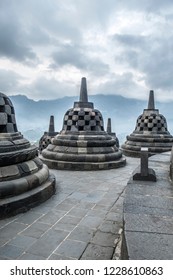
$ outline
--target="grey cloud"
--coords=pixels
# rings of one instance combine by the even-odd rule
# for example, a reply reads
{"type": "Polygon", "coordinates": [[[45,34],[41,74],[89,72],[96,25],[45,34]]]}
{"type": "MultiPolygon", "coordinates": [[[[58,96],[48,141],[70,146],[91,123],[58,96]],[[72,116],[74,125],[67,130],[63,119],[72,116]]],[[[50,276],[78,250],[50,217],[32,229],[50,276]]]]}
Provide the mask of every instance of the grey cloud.
{"type": "Polygon", "coordinates": [[[17,92],[20,86],[20,80],[24,79],[19,75],[12,71],[0,69],[0,91],[6,94],[17,92]]]}
{"type": "Polygon", "coordinates": [[[140,67],[142,71],[146,74],[147,83],[153,87],[156,88],[164,90],[173,90],[173,81],[172,77],[173,69],[173,52],[172,54],[173,44],[170,39],[170,42],[160,42],[160,43],[157,48],[152,48],[149,54],[144,57],[146,58],[140,57],[141,65],[140,67]]]}
{"type": "Polygon", "coordinates": [[[20,42],[20,39],[15,31],[16,30],[8,29],[7,27],[4,29],[0,22],[0,35],[1,33],[0,40],[0,56],[5,57],[11,58],[20,61],[25,61],[26,59],[30,59],[32,60],[36,58],[36,56],[32,49],[26,46],[20,42]]]}
{"type": "Polygon", "coordinates": [[[90,73],[94,76],[96,77],[103,76],[109,73],[110,69],[109,70],[109,66],[108,64],[103,62],[99,59],[93,58],[92,60],[91,58],[89,62],[88,60],[88,63],[87,68],[90,73]]]}
{"type": "MultiPolygon", "coordinates": [[[[41,37],[41,40],[45,43],[43,44],[56,42],[56,39],[61,40],[71,39],[72,40],[80,40],[81,36],[80,31],[80,27],[74,19],[75,16],[78,17],[78,14],[74,16],[73,10],[73,6],[76,7],[76,5],[71,1],[67,0],[62,2],[61,0],[43,0],[45,1],[40,0],[34,1],[36,0],[24,1],[20,0],[20,7],[18,12],[17,10],[17,14],[22,13],[21,21],[24,22],[27,28],[27,33],[28,39],[30,39],[32,43],[38,43],[39,45],[39,40],[37,40],[37,35],[41,37]]],[[[15,11],[17,9],[14,7],[15,11]]]]}
{"type": "Polygon", "coordinates": [[[173,47],[173,35],[167,35],[159,36],[159,33],[157,37],[151,36],[145,37],[141,36],[125,35],[119,35],[114,36],[114,39],[118,40],[122,48],[120,52],[119,56],[116,56],[115,60],[126,65],[131,68],[140,72],[143,77],[143,79],[148,87],[156,89],[169,90],[173,90],[173,81],[171,77],[173,70],[173,55],[172,51],[173,47]]]}
{"type": "Polygon", "coordinates": [[[37,46],[56,47],[59,42],[64,40],[79,41],[81,38],[81,32],[79,26],[73,23],[73,14],[72,16],[69,8],[60,1],[54,0],[51,1],[33,0],[28,1],[18,0],[16,6],[16,1],[2,0],[0,2],[0,56],[16,60],[20,62],[32,61],[38,64],[37,55],[37,51],[39,57],[39,51],[37,46]]]}
{"type": "Polygon", "coordinates": [[[136,0],[118,0],[117,3],[117,8],[121,10],[126,10],[130,12],[131,10],[145,13],[158,13],[158,12],[162,13],[164,9],[168,9],[171,7],[172,9],[172,0],[151,0],[140,0],[142,1],[136,0]]]}
{"type": "Polygon", "coordinates": [[[62,45],[59,49],[59,51],[57,51],[52,54],[53,62],[50,66],[50,68],[54,69],[62,67],[66,65],[76,66],[75,67],[81,70],[84,70],[96,76],[103,75],[105,75],[109,70],[109,65],[105,63],[99,58],[91,58],[85,54],[85,48],[81,48],[83,47],[79,45],[75,45],[67,44],[66,45],[62,45]]]}
{"type": "Polygon", "coordinates": [[[82,25],[86,26],[93,26],[93,23],[97,22],[97,25],[103,26],[107,26],[108,21],[113,12],[116,11],[117,8],[119,4],[119,0],[115,1],[116,0],[92,0],[86,1],[77,0],[73,1],[73,2],[77,9],[78,8],[80,12],[79,15],[82,25]]]}
{"type": "Polygon", "coordinates": [[[67,45],[62,45],[59,49],[59,51],[54,52],[52,55],[52,57],[54,61],[54,66],[56,63],[57,67],[61,67],[64,65],[73,65],[77,67],[78,68],[84,69],[86,65],[85,58],[85,56],[83,52],[80,47],[76,45],[66,44],[67,45]]]}
{"type": "Polygon", "coordinates": [[[123,45],[128,46],[132,48],[135,48],[140,47],[145,45],[147,41],[147,37],[145,36],[139,35],[123,34],[114,34],[116,35],[112,36],[112,39],[117,41],[119,43],[123,45]]]}
{"type": "Polygon", "coordinates": [[[0,37],[0,56],[9,58],[14,59],[20,61],[26,61],[27,59],[32,60],[36,58],[36,56],[31,47],[26,44],[25,39],[23,36],[22,25],[16,16],[12,12],[10,8],[9,10],[5,9],[5,11],[1,8],[0,15],[0,32],[1,36],[0,37]]]}
{"type": "Polygon", "coordinates": [[[128,97],[130,96],[134,98],[143,98],[145,93],[144,92],[142,88],[136,83],[133,74],[130,72],[126,72],[120,75],[116,74],[112,74],[112,75],[107,82],[106,82],[102,84],[101,82],[98,88],[98,92],[108,94],[116,94],[128,97]]]}

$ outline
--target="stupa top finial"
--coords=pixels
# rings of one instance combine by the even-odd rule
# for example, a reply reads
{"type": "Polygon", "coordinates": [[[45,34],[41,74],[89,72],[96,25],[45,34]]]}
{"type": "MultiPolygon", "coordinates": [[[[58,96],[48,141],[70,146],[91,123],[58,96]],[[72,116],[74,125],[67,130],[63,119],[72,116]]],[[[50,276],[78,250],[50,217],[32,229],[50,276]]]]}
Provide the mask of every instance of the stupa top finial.
{"type": "Polygon", "coordinates": [[[80,94],[80,98],[79,101],[82,102],[88,102],[88,98],[87,87],[86,78],[84,77],[82,77],[81,82],[80,94]]]}
{"type": "Polygon", "coordinates": [[[150,90],[148,104],[148,110],[155,110],[154,94],[154,91],[152,90],[150,90]]]}
{"type": "Polygon", "coordinates": [[[110,133],[112,133],[111,122],[111,118],[108,118],[107,125],[107,131],[108,135],[110,133]]]}
{"type": "Polygon", "coordinates": [[[80,95],[79,100],[78,102],[74,102],[74,107],[77,108],[92,108],[93,110],[94,106],[92,102],[88,102],[88,97],[87,86],[87,82],[85,77],[82,77],[81,82],[80,95]]]}
{"type": "Polygon", "coordinates": [[[49,133],[54,133],[55,132],[54,123],[54,116],[52,115],[50,116],[49,129],[49,133]]]}

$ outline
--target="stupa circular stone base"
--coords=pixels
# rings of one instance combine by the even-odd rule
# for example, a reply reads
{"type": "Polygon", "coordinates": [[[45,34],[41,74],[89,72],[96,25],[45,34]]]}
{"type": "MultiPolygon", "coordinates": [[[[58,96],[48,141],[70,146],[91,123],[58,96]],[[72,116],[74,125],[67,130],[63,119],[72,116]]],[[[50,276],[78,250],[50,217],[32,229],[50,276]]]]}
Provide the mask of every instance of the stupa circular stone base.
{"type": "MultiPolygon", "coordinates": [[[[25,212],[34,207],[42,203],[48,199],[54,194],[55,194],[55,178],[53,175],[49,175],[49,176],[45,182],[41,185],[37,187],[24,192],[19,192],[19,194],[14,196],[4,198],[0,200],[0,219],[9,218],[7,217],[13,216],[17,214],[25,212]]],[[[15,179],[17,180],[13,180],[12,184],[16,185],[16,189],[19,186],[23,187],[23,185],[21,186],[21,179],[15,179]]],[[[26,186],[25,185],[26,188],[29,182],[32,178],[28,178],[26,177],[23,179],[27,182],[25,182],[26,186]]],[[[33,182],[34,180],[36,178],[33,178],[33,182]]]]}
{"type": "Polygon", "coordinates": [[[6,218],[26,211],[35,206],[36,206],[50,198],[55,192],[55,178],[53,175],[49,175],[49,171],[47,166],[42,163],[38,157],[34,157],[33,159],[27,161],[23,161],[16,164],[4,166],[0,166],[0,219],[6,218]]]}
{"type": "Polygon", "coordinates": [[[140,134],[138,135],[134,133],[129,136],[127,136],[127,140],[121,147],[121,149],[124,155],[127,156],[135,157],[139,157],[141,156],[141,152],[140,152],[142,147],[148,148],[148,149],[149,156],[153,156],[152,155],[166,152],[170,151],[172,148],[173,141],[173,137],[168,134],[169,135],[161,134],[163,135],[152,134],[150,135],[146,134],[142,135],[140,134]]]}
{"type": "Polygon", "coordinates": [[[124,167],[126,163],[126,161],[125,157],[122,156],[121,159],[117,160],[118,161],[101,162],[97,163],[87,162],[73,162],[61,161],[51,160],[44,158],[41,155],[40,157],[45,164],[50,168],[53,169],[64,170],[83,171],[93,171],[104,170],[113,169],[121,167],[124,167]]]}
{"type": "Polygon", "coordinates": [[[93,132],[78,132],[72,134],[68,132],[63,132],[56,136],[52,141],[47,148],[43,150],[42,154],[40,155],[40,159],[50,168],[56,169],[75,170],[100,170],[116,168],[123,166],[126,164],[125,158],[122,158],[122,152],[116,147],[115,143],[116,141],[109,135],[105,132],[93,132]]]}
{"type": "Polygon", "coordinates": [[[170,142],[170,148],[169,145],[165,146],[163,145],[165,144],[158,143],[160,144],[154,143],[153,143],[149,145],[147,143],[143,142],[139,144],[141,145],[137,145],[137,142],[136,145],[130,145],[130,143],[122,145],[121,148],[122,151],[125,156],[137,157],[141,157],[141,148],[143,147],[148,148],[148,155],[151,156],[155,154],[163,153],[165,152],[169,152],[171,149],[172,145],[170,142]]]}

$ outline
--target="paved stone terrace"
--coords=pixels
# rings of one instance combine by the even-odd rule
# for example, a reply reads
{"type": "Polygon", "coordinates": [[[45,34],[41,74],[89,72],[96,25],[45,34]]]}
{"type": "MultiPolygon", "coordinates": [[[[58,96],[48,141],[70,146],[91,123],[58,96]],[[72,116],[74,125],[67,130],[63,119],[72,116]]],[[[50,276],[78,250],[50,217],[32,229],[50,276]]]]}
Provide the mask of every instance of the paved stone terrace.
{"type": "Polygon", "coordinates": [[[127,158],[127,165],[121,168],[104,171],[90,171],[86,172],[70,171],[50,171],[55,174],[57,182],[57,190],[55,195],[47,201],[25,213],[4,220],[0,220],[0,259],[38,260],[51,259],[49,260],[72,259],[96,260],[103,259],[107,260],[115,258],[115,249],[120,237],[120,231],[122,227],[123,205],[123,201],[124,191],[133,171],[139,164],[139,159],[127,158]]]}
{"type": "Polygon", "coordinates": [[[155,170],[157,179],[157,182],[133,181],[131,178],[127,185],[124,206],[124,221],[125,223],[124,234],[126,242],[126,247],[123,253],[125,259],[138,260],[144,259],[149,260],[173,260],[173,185],[169,178],[170,152],[165,153],[153,156],[149,159],[149,167],[155,170]]]}

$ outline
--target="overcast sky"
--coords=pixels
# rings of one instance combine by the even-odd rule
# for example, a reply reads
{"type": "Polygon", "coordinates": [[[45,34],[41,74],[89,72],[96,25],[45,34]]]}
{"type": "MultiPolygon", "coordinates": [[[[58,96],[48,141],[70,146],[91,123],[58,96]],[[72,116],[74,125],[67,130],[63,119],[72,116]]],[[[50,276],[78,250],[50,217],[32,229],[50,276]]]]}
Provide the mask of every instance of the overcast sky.
{"type": "Polygon", "coordinates": [[[0,91],[9,95],[18,94],[24,94],[33,99],[52,99],[74,95],[78,97],[81,77],[87,77],[89,94],[119,94],[130,98],[147,99],[149,90],[153,89],[158,100],[173,101],[173,0],[167,0],[0,0],[0,91]]]}

